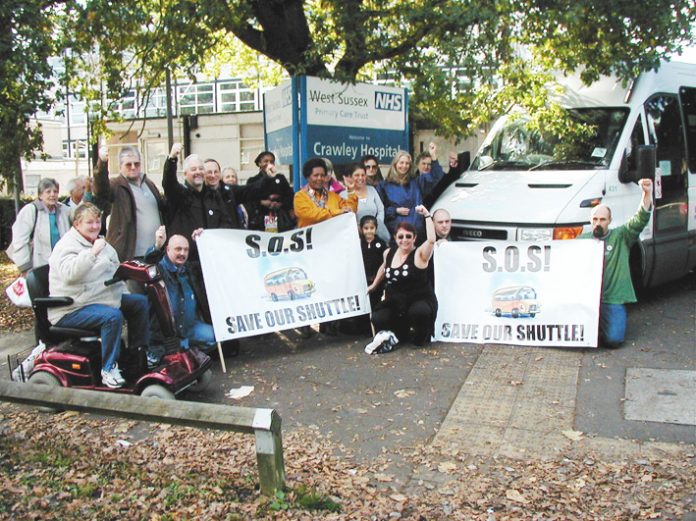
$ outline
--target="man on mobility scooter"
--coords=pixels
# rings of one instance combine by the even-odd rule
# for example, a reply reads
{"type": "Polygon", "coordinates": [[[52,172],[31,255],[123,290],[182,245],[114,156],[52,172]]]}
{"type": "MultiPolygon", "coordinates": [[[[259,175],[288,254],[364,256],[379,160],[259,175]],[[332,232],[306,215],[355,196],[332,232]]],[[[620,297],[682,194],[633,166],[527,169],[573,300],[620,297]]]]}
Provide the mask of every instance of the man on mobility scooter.
{"type": "Polygon", "coordinates": [[[120,265],[115,250],[98,236],[101,225],[101,211],[87,202],[76,210],[72,229],[58,242],[49,260],[49,265],[32,271],[28,277],[28,286],[37,321],[37,338],[51,346],[36,359],[29,381],[39,383],[92,389],[113,390],[172,399],[177,392],[209,378],[210,358],[197,350],[169,352],[156,371],[146,372],[145,354],[150,338],[148,305],[147,296],[126,294],[123,280],[130,279],[143,283],[152,300],[153,309],[165,332],[174,335],[173,322],[164,286],[155,267],[138,261],[127,261],[120,265]],[[129,349],[122,351],[121,332],[124,315],[128,323],[129,349]],[[51,295],[47,297],[46,281],[51,295]],[[124,363],[119,369],[118,360],[124,363]]]}

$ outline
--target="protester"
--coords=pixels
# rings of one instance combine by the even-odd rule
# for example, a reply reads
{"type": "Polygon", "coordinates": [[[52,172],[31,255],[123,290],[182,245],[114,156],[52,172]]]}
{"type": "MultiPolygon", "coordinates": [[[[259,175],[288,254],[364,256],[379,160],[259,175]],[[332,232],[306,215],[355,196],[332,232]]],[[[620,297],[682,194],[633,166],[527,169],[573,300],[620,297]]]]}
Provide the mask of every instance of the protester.
{"type": "MultiPolygon", "coordinates": [[[[164,193],[168,203],[168,217],[167,231],[169,235],[181,235],[185,237],[191,237],[193,231],[199,228],[207,229],[218,228],[234,228],[234,223],[232,214],[219,191],[206,186],[204,180],[205,171],[204,164],[200,157],[195,154],[186,157],[183,164],[185,180],[184,184],[180,184],[177,178],[177,162],[182,150],[182,144],[174,143],[164,167],[163,182],[164,193]]],[[[197,248],[194,243],[190,245],[189,259],[197,264],[199,260],[197,248]]],[[[150,244],[154,234],[154,230],[150,237],[150,244]]]]}
{"type": "Polygon", "coordinates": [[[581,235],[584,239],[591,237],[604,243],[604,265],[600,312],[600,344],[612,348],[620,346],[625,338],[627,315],[625,304],[637,301],[631,278],[629,262],[631,248],[650,219],[652,204],[652,192],[653,184],[650,179],[640,179],[639,184],[643,192],[640,206],[636,214],[625,224],[613,229],[608,229],[611,222],[611,209],[604,205],[595,206],[591,214],[592,231],[581,235]]]}
{"type": "Polygon", "coordinates": [[[415,227],[407,222],[400,222],[397,226],[395,236],[397,247],[388,249],[384,254],[384,260],[374,280],[367,289],[370,294],[378,289],[383,280],[386,280],[384,300],[372,311],[372,323],[377,333],[374,340],[366,348],[366,353],[390,351],[397,343],[411,340],[415,346],[423,346],[429,341],[432,334],[438,305],[436,297],[428,277],[428,267],[436,239],[432,218],[425,206],[419,205],[414,210],[425,219],[427,240],[416,248],[417,237],[415,227]]]}
{"type": "Polygon", "coordinates": [[[66,185],[66,189],[69,195],[63,199],[62,203],[71,208],[75,208],[83,201],[87,188],[87,181],[82,175],[69,180],[66,185]]]}
{"type": "MultiPolygon", "coordinates": [[[[345,184],[358,196],[358,208],[356,214],[357,221],[359,224],[364,216],[371,216],[376,219],[377,227],[377,233],[382,240],[388,243],[390,239],[389,233],[384,224],[384,207],[381,199],[376,189],[372,186],[367,185],[367,176],[363,164],[355,163],[344,177],[345,184]]],[[[340,193],[344,198],[347,197],[348,190],[340,193]]]]}
{"type": "Polygon", "coordinates": [[[324,160],[320,158],[312,158],[305,163],[302,170],[303,176],[307,181],[307,185],[294,194],[294,208],[298,223],[298,227],[304,227],[319,223],[340,214],[357,211],[358,201],[357,195],[349,190],[345,199],[339,195],[326,189],[326,181],[327,169],[324,160]]]}
{"type": "Polygon", "coordinates": [[[74,300],[71,305],[48,308],[48,317],[51,323],[59,327],[98,330],[102,349],[102,368],[101,375],[103,384],[112,388],[121,387],[125,382],[117,363],[120,351],[121,337],[124,315],[128,323],[129,349],[149,345],[148,302],[144,295],[125,293],[125,283],[120,282],[106,287],[103,283],[112,278],[120,263],[115,249],[99,235],[101,227],[101,211],[92,203],[85,203],[76,208],[73,226],[59,241],[49,259],[49,286],[50,296],[70,297],[74,300]]]}
{"type": "Polygon", "coordinates": [[[446,209],[441,208],[433,212],[432,217],[437,241],[450,241],[450,235],[452,224],[451,216],[446,209]]]}
{"type": "Polygon", "coordinates": [[[225,167],[222,172],[222,182],[227,185],[234,186],[239,184],[238,172],[232,167],[225,167]]]}
{"type": "MultiPolygon", "coordinates": [[[[436,236],[436,248],[443,242],[450,241],[451,223],[452,225],[451,217],[448,211],[442,208],[432,212],[432,219],[436,236]]],[[[429,265],[428,271],[432,287],[435,288],[435,261],[434,256],[429,265]]]]}
{"type": "MultiPolygon", "coordinates": [[[[141,155],[135,147],[123,147],[118,154],[120,174],[110,180],[108,170],[108,148],[104,146],[99,151],[94,180],[94,202],[103,212],[110,212],[110,219],[105,239],[116,251],[120,261],[143,256],[151,245],[155,231],[164,223],[163,216],[166,209],[165,202],[157,187],[141,170],[141,155]]],[[[133,284],[128,287],[134,289],[133,284]]]]}
{"type": "MultiPolygon", "coordinates": [[[[426,151],[420,153],[416,158],[416,167],[418,171],[419,175],[427,174],[432,172],[433,168],[433,158],[430,152],[426,151]]],[[[441,168],[437,162],[437,167],[441,168]]]]}
{"type": "Polygon", "coordinates": [[[267,167],[272,164],[275,165],[276,159],[275,155],[271,152],[266,150],[258,154],[254,161],[258,168],[259,168],[259,172],[253,176],[246,180],[246,184],[252,184],[259,180],[263,178],[266,173],[267,167]]]}
{"type": "Polygon", "coordinates": [[[327,190],[340,194],[346,190],[346,187],[342,183],[337,180],[333,164],[328,158],[320,158],[325,162],[327,174],[326,173],[325,184],[327,190]]]}
{"type": "MultiPolygon", "coordinates": [[[[374,216],[366,215],[361,218],[359,225],[361,244],[361,249],[366,278],[368,286],[373,283],[382,264],[384,259],[384,254],[388,247],[388,243],[382,240],[378,237],[379,225],[374,216]]],[[[381,298],[380,287],[370,293],[370,299],[372,310],[380,302],[381,298]]]]}
{"type": "Polygon", "coordinates": [[[429,207],[435,204],[440,195],[453,183],[457,180],[462,173],[467,169],[470,163],[470,156],[469,152],[464,152],[458,155],[456,151],[451,151],[448,155],[449,169],[446,175],[435,185],[430,193],[424,197],[424,206],[429,207]]]}
{"type": "Polygon", "coordinates": [[[286,177],[277,171],[275,162],[269,162],[264,171],[254,176],[254,181],[248,184],[257,188],[257,195],[248,201],[247,208],[249,216],[249,229],[264,231],[286,231],[294,228],[296,223],[293,207],[294,192],[286,177]]]}
{"type": "Polygon", "coordinates": [[[30,269],[48,264],[49,256],[59,240],[70,228],[70,209],[58,201],[59,186],[53,178],[42,178],[38,185],[38,199],[24,206],[18,213],[12,228],[12,241],[6,252],[8,256],[15,264],[24,277],[30,269]]]}
{"type": "MultiPolygon", "coordinates": [[[[199,277],[196,270],[190,270],[187,264],[189,253],[189,241],[181,235],[174,235],[167,241],[165,226],[161,226],[155,234],[155,244],[146,257],[146,262],[157,264],[168,294],[172,312],[181,347],[187,350],[192,344],[207,352],[211,351],[216,347],[216,343],[203,282],[199,277]]],[[[163,337],[157,317],[151,317],[152,345],[148,353],[148,363],[152,366],[156,365],[163,354],[163,350],[155,346],[162,346],[167,339],[163,337]]]]}
{"type": "Polygon", "coordinates": [[[241,229],[248,227],[248,218],[243,203],[248,201],[249,194],[256,192],[252,187],[228,184],[221,181],[221,177],[220,166],[217,160],[210,158],[204,161],[205,176],[204,177],[206,186],[212,190],[219,192],[226,205],[232,221],[232,227],[241,229]]]}
{"type": "Polygon", "coordinates": [[[373,155],[369,154],[363,156],[360,161],[364,166],[366,171],[367,177],[367,184],[371,186],[377,186],[383,179],[379,166],[379,162],[377,157],[373,155]]]}
{"type": "MultiPolygon", "coordinates": [[[[338,194],[327,189],[326,183],[327,169],[325,161],[321,158],[311,158],[303,166],[302,173],[307,182],[304,188],[294,194],[294,208],[299,228],[319,223],[341,214],[356,211],[358,203],[357,195],[350,190],[345,199],[338,194]]],[[[338,327],[334,322],[321,324],[319,331],[334,335],[338,327]]],[[[312,332],[308,326],[302,329],[303,336],[308,337],[312,332]]]]}
{"type": "MultiPolygon", "coordinates": [[[[414,226],[419,237],[424,241],[425,229],[423,218],[415,212],[415,207],[422,204],[424,197],[428,196],[433,188],[444,175],[442,168],[433,167],[432,172],[420,175],[414,170],[410,154],[404,151],[400,151],[395,155],[386,179],[379,185],[379,192],[385,207],[385,223],[392,238],[398,225],[402,222],[407,222],[414,226]]],[[[429,148],[434,165],[436,161],[437,146],[432,142],[429,148]]]]}

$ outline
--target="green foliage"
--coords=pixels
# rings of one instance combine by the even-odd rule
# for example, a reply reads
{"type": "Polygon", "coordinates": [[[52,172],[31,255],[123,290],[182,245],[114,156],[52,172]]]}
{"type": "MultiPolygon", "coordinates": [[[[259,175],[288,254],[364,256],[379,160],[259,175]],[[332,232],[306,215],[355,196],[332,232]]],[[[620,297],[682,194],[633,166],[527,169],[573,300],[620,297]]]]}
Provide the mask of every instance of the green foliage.
{"type": "Polygon", "coordinates": [[[263,516],[268,512],[280,512],[295,508],[313,511],[326,511],[336,513],[341,512],[341,506],[330,498],[313,489],[308,488],[304,485],[301,485],[296,488],[285,491],[278,490],[266,503],[262,504],[258,514],[263,516]]]}
{"type": "Polygon", "coordinates": [[[391,78],[412,88],[411,112],[415,127],[433,126],[446,136],[464,136],[517,103],[538,117],[559,121],[549,103],[548,86],[552,73],[579,71],[586,82],[608,73],[627,79],[658,64],[659,60],[693,42],[692,28],[696,15],[692,0],[573,0],[212,0],[204,2],[196,0],[9,0],[0,7],[2,26],[16,28],[0,36],[3,84],[0,90],[2,159],[15,158],[39,148],[39,132],[28,125],[32,113],[50,106],[50,72],[46,57],[63,53],[66,71],[63,78],[90,103],[90,111],[97,119],[94,136],[104,129],[103,119],[114,115],[106,100],[119,100],[137,77],[139,102],[144,102],[155,87],[163,85],[166,71],[192,78],[201,70],[216,75],[228,70],[252,85],[273,85],[287,75],[308,74],[350,82],[364,79],[391,78]]]}
{"type": "Polygon", "coordinates": [[[69,16],[72,10],[72,1],[53,2],[38,0],[5,0],[0,5],[0,60],[0,162],[3,166],[1,184],[8,180],[12,183],[18,178],[21,158],[29,159],[42,150],[42,139],[41,126],[34,116],[39,111],[49,111],[58,93],[53,91],[52,69],[48,61],[50,57],[60,55],[66,43],[62,31],[62,19],[69,16]]]}

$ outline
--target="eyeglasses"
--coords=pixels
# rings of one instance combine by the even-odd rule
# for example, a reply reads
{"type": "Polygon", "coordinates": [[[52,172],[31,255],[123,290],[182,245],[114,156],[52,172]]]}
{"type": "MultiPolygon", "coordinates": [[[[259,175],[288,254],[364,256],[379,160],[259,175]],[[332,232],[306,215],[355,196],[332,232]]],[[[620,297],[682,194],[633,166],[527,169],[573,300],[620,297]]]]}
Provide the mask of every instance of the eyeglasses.
{"type": "Polygon", "coordinates": [[[397,241],[398,240],[405,239],[411,239],[415,236],[414,235],[409,233],[404,233],[406,234],[401,234],[396,236],[397,241]]]}
{"type": "Polygon", "coordinates": [[[139,162],[130,162],[128,163],[124,163],[124,166],[128,168],[135,168],[140,167],[141,163],[139,162]]]}
{"type": "Polygon", "coordinates": [[[365,167],[367,169],[377,169],[378,167],[378,165],[366,164],[365,167]]]}

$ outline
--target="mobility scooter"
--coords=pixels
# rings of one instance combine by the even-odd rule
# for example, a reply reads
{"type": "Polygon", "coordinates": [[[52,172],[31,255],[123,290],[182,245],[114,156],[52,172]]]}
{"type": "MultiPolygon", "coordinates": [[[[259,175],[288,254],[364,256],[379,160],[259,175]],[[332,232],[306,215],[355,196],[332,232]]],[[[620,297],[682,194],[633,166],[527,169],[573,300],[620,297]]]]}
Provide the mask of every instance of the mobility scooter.
{"type": "Polygon", "coordinates": [[[189,388],[193,391],[203,391],[212,380],[211,359],[195,347],[183,350],[178,339],[167,292],[156,265],[147,264],[138,260],[130,260],[120,264],[113,278],[105,282],[105,286],[127,280],[134,280],[144,285],[151,307],[167,340],[164,353],[157,367],[148,370],[145,348],[126,348],[122,342],[118,364],[127,382],[122,388],[109,388],[101,382],[101,350],[99,331],[84,329],[58,327],[51,324],[47,317],[47,308],[72,304],[71,297],[49,296],[48,275],[49,266],[44,266],[31,270],[27,277],[27,285],[35,316],[35,333],[37,342],[41,341],[48,347],[36,357],[34,364],[28,375],[21,374],[22,381],[27,377],[30,383],[131,394],[164,399],[175,399],[175,395],[189,388]]]}

